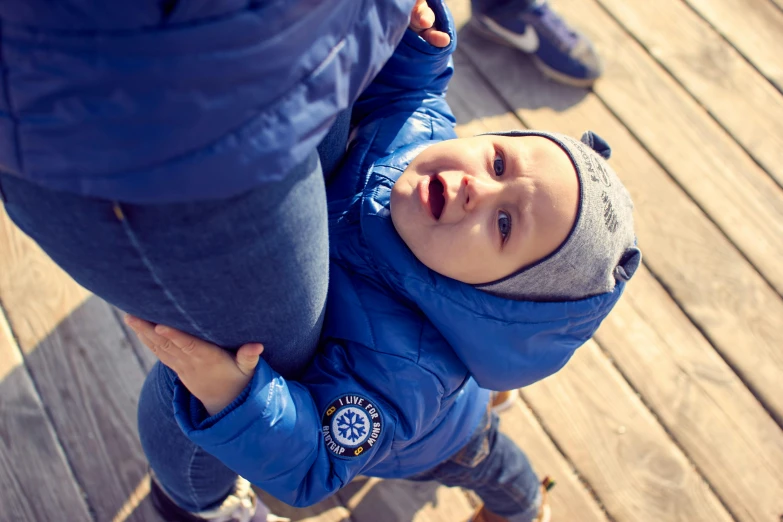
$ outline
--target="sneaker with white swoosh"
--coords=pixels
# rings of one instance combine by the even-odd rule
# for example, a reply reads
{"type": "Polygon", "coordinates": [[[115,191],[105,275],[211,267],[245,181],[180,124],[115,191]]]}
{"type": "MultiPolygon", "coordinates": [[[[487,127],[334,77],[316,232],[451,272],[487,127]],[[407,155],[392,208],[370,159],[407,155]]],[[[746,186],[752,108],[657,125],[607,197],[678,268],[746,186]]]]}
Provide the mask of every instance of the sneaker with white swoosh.
{"type": "Polygon", "coordinates": [[[601,62],[591,42],[585,37],[571,28],[549,5],[546,0],[542,0],[531,5],[527,2],[507,2],[484,13],[473,12],[473,25],[479,32],[493,40],[531,55],[537,67],[547,76],[558,82],[580,87],[590,87],[602,73],[601,62]]]}

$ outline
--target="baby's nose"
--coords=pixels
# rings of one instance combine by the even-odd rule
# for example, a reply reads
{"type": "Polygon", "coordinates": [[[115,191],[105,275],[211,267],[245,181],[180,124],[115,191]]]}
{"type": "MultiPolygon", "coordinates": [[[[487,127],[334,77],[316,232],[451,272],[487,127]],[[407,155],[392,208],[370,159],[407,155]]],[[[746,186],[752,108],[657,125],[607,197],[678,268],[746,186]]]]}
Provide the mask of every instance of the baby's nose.
{"type": "Polygon", "coordinates": [[[497,183],[490,181],[478,178],[466,176],[463,181],[465,188],[465,197],[464,206],[465,210],[469,212],[490,201],[495,197],[498,191],[497,183]]]}

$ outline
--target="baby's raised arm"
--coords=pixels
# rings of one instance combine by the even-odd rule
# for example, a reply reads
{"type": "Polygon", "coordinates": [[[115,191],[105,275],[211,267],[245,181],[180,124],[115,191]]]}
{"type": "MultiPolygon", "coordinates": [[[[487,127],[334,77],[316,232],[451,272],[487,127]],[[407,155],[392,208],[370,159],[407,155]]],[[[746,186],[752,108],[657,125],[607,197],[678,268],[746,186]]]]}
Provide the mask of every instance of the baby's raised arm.
{"type": "Polygon", "coordinates": [[[449,34],[433,27],[436,19],[435,14],[431,7],[428,5],[426,0],[417,0],[411,13],[411,18],[409,28],[420,36],[431,45],[442,48],[448,46],[451,41],[449,34]]]}
{"type": "MultiPolygon", "coordinates": [[[[377,369],[377,356],[365,356],[368,350],[351,350],[349,346],[334,342],[326,342],[309,368],[299,381],[286,380],[259,358],[262,345],[252,344],[241,347],[236,357],[216,346],[179,331],[133,318],[127,321],[143,342],[179,376],[175,385],[172,414],[187,437],[240,475],[279,499],[294,506],[312,505],[336,492],[352,479],[386,458],[391,450],[398,423],[413,425],[422,411],[403,411],[397,402],[400,398],[383,393],[384,387],[361,378],[377,369]]],[[[389,363],[399,371],[422,373],[422,391],[429,397],[437,397],[439,392],[435,381],[413,362],[394,357],[389,363]]]]}
{"type": "Polygon", "coordinates": [[[215,345],[172,328],[161,325],[156,325],[127,314],[125,321],[132,328],[139,338],[158,358],[161,362],[173,370],[185,386],[204,406],[207,412],[211,415],[218,413],[234,401],[246,387],[252,378],[260,356],[263,351],[263,346],[257,343],[247,344],[241,347],[235,355],[215,345]]]}

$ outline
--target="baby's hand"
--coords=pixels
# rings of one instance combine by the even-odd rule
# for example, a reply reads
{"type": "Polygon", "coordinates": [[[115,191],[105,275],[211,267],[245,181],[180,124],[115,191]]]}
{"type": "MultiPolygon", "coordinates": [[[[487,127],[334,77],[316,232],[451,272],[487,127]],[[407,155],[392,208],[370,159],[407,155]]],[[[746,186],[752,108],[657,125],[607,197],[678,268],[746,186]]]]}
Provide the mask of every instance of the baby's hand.
{"type": "Polygon", "coordinates": [[[438,47],[447,47],[450,43],[450,37],[447,33],[436,30],[433,26],[435,22],[435,16],[434,12],[427,4],[427,0],[417,0],[411,13],[411,18],[409,28],[418,34],[431,45],[438,47]]]}
{"type": "Polygon", "coordinates": [[[139,338],[160,360],[164,364],[173,370],[189,391],[200,400],[209,414],[214,415],[230,404],[243,390],[253,377],[260,355],[264,349],[261,344],[246,344],[239,349],[235,356],[217,346],[169,327],[154,324],[126,314],[125,320],[139,338]]]}

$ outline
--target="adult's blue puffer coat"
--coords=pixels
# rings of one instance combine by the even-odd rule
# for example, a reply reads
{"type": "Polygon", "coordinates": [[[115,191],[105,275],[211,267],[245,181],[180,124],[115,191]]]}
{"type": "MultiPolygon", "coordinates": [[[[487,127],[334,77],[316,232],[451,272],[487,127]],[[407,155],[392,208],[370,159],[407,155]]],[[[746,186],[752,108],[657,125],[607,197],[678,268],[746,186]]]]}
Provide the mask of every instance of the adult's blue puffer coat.
{"type": "Polygon", "coordinates": [[[0,168],[52,189],[134,203],[156,203],[228,197],[272,179],[279,179],[310,154],[327,132],[337,113],[354,101],[388,59],[405,31],[414,0],[134,0],[126,2],[94,0],[0,0],[0,168]]]}
{"type": "MultiPolygon", "coordinates": [[[[405,477],[428,469],[456,453],[469,439],[486,411],[489,395],[485,388],[502,390],[522,387],[556,372],[593,333],[624,290],[622,282],[613,292],[579,301],[535,303],[501,299],[437,274],[421,264],[398,236],[390,219],[389,203],[391,187],[413,158],[430,143],[455,138],[453,117],[443,96],[451,72],[450,49],[435,49],[409,30],[394,55],[353,109],[358,126],[344,166],[329,191],[331,262],[329,298],[320,352],[302,380],[287,382],[261,361],[252,382],[235,401],[212,418],[180,383],[174,392],[177,421],[191,439],[245,477],[279,499],[297,506],[313,504],[338,490],[358,474],[383,477],[405,477]]],[[[449,15],[440,7],[437,18],[444,26],[449,15]]]]}

